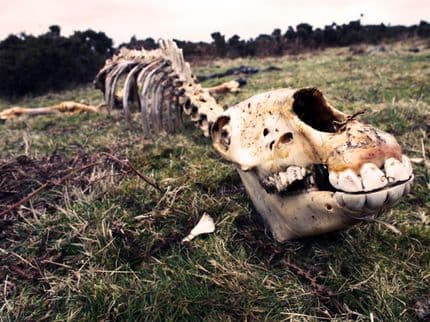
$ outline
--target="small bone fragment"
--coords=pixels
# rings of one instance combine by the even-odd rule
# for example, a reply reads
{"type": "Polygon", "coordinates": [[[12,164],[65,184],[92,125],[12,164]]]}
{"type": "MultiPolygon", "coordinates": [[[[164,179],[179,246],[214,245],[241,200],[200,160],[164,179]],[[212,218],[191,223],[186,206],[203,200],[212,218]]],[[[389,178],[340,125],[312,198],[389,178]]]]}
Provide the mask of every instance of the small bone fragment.
{"type": "Polygon", "coordinates": [[[197,224],[191,231],[189,235],[185,237],[182,241],[182,243],[191,241],[193,238],[201,234],[211,233],[215,231],[215,225],[212,217],[211,217],[206,213],[204,213],[201,218],[197,224]]]}

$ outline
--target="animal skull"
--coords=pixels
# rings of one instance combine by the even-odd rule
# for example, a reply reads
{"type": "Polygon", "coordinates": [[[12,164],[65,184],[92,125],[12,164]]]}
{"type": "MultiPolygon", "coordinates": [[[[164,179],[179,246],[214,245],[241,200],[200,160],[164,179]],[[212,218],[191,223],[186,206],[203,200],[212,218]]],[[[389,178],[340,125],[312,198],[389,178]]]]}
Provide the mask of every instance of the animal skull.
{"type": "Polygon", "coordinates": [[[105,65],[96,78],[95,85],[104,91],[107,104],[114,105],[114,96],[120,75],[127,73],[124,88],[123,105],[126,117],[130,116],[129,101],[134,99],[138,103],[146,137],[154,130],[177,128],[172,126],[181,116],[181,112],[188,114],[205,135],[211,137],[215,148],[222,156],[234,164],[256,208],[277,240],[282,241],[346,228],[364,219],[371,219],[398,201],[401,197],[409,192],[413,176],[410,161],[402,152],[394,137],[337,110],[330,105],[319,90],[313,88],[293,89],[282,89],[258,95],[225,110],[217,103],[208,90],[203,88],[196,82],[189,65],[184,61],[181,50],[171,41],[160,41],[160,49],[152,51],[122,51],[105,65]]]}
{"type": "Polygon", "coordinates": [[[406,156],[402,155],[401,148],[392,135],[362,123],[332,107],[319,90],[312,88],[305,88],[300,90],[282,89],[257,95],[226,110],[213,125],[211,134],[214,146],[221,155],[235,164],[242,180],[254,204],[277,239],[281,241],[322,233],[347,227],[362,219],[377,215],[385,208],[391,206],[409,191],[413,176],[410,161],[406,156]]]}

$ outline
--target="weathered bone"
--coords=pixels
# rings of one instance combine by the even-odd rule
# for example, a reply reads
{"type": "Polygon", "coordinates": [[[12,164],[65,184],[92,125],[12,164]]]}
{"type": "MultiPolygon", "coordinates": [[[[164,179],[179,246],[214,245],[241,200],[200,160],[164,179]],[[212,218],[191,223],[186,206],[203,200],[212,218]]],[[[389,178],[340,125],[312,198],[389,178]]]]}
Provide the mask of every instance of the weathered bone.
{"type": "Polygon", "coordinates": [[[204,213],[197,224],[185,238],[183,238],[182,243],[187,242],[189,242],[197,236],[203,234],[211,233],[215,231],[215,224],[213,219],[206,213],[204,213]]]}
{"type": "Polygon", "coordinates": [[[23,116],[34,116],[52,114],[65,114],[69,115],[81,113],[97,113],[101,111],[101,106],[94,106],[71,101],[66,101],[60,103],[53,106],[33,108],[15,107],[10,108],[4,110],[0,112],[0,120],[9,120],[17,118],[23,116]]]}
{"type": "Polygon", "coordinates": [[[320,92],[314,89],[303,89],[299,90],[283,89],[255,96],[225,111],[214,124],[211,135],[215,147],[220,154],[237,165],[241,178],[256,207],[277,239],[283,240],[325,232],[351,226],[356,221],[347,219],[352,216],[357,219],[357,211],[368,216],[374,216],[393,204],[409,191],[413,176],[409,158],[402,156],[400,147],[392,136],[368,125],[363,124],[336,110],[328,104],[320,92]],[[296,176],[299,181],[303,181],[302,192],[294,194],[284,194],[297,180],[289,180],[287,173],[291,167],[302,169],[319,163],[327,168],[327,182],[316,184],[317,177],[302,178],[302,174],[296,176]],[[322,186],[326,186],[328,191],[316,191],[322,186]],[[328,205],[329,211],[325,210],[324,205],[328,205]],[[385,173],[379,169],[385,166],[385,173]],[[386,178],[391,178],[390,184],[386,178]],[[320,213],[317,217],[315,211],[320,213]]]}
{"type": "Polygon", "coordinates": [[[169,131],[178,128],[182,111],[213,141],[214,148],[226,159],[234,164],[256,208],[277,240],[282,241],[346,228],[364,219],[368,221],[385,209],[394,205],[401,197],[409,192],[413,176],[409,159],[403,155],[400,146],[392,136],[356,120],[355,116],[344,114],[331,106],[320,91],[314,88],[292,89],[281,89],[257,95],[224,111],[211,94],[219,92],[219,88],[204,89],[195,81],[188,63],[184,61],[182,53],[172,41],[161,41],[159,49],[152,51],[123,50],[106,63],[96,80],[96,85],[103,88],[100,84],[103,78],[109,104],[115,104],[113,98],[121,73],[128,73],[125,83],[123,105],[127,119],[130,112],[128,104],[133,87],[138,94],[144,134],[148,137],[166,127],[169,131]],[[163,112],[167,113],[167,121],[163,122],[163,112]]]}
{"type": "MultiPolygon", "coordinates": [[[[137,74],[145,67],[145,63],[140,63],[131,70],[128,74],[125,81],[124,86],[124,90],[122,99],[124,112],[127,122],[130,122],[131,118],[129,105],[130,101],[130,93],[132,89],[133,88],[137,88],[137,74]]],[[[139,110],[140,108],[140,102],[137,96],[132,98],[133,101],[137,101],[139,105],[139,110]]],[[[134,89],[134,93],[137,94],[137,93],[134,89]]]]}
{"type": "Polygon", "coordinates": [[[229,93],[235,93],[240,91],[240,87],[246,83],[247,82],[242,79],[236,79],[238,80],[233,80],[214,86],[207,88],[206,88],[211,95],[217,95],[229,93]]]}
{"type": "MultiPolygon", "coordinates": [[[[182,50],[178,49],[174,42],[161,40],[159,49],[151,51],[141,50],[131,50],[123,49],[111,59],[107,60],[105,66],[98,74],[94,82],[96,87],[104,91],[106,103],[111,107],[115,107],[115,96],[118,91],[117,86],[120,78],[123,74],[127,74],[123,91],[122,103],[126,119],[130,120],[130,109],[129,102],[133,100],[129,93],[134,92],[139,92],[138,105],[141,111],[142,122],[145,136],[150,137],[153,130],[157,132],[164,128],[169,131],[175,130],[181,123],[181,115],[185,101],[189,101],[196,109],[191,119],[201,128],[205,135],[209,137],[209,127],[223,110],[210,94],[209,90],[203,88],[195,82],[189,64],[184,61],[182,50]],[[165,91],[170,94],[172,104],[164,104],[165,91]],[[163,123],[163,111],[167,107],[168,121],[163,123]],[[175,88],[172,93],[166,88],[171,86],[175,88]],[[163,82],[166,79],[171,79],[172,83],[163,82]]],[[[224,85],[231,89],[235,90],[234,85],[224,85]]]]}

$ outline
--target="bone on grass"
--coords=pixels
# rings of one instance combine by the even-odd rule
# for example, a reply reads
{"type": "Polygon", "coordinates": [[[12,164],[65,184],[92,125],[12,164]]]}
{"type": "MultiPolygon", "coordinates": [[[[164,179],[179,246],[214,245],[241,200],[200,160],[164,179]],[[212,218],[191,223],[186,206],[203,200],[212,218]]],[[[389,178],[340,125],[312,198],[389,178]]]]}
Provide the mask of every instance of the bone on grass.
{"type": "Polygon", "coordinates": [[[86,104],[70,101],[65,101],[53,106],[32,108],[20,107],[16,106],[8,109],[6,109],[0,112],[0,120],[6,120],[15,119],[22,116],[33,116],[44,115],[59,114],[72,115],[82,113],[99,113],[102,107],[98,106],[94,106],[86,104]]]}
{"type": "Polygon", "coordinates": [[[241,78],[238,78],[240,79],[228,81],[218,85],[211,87],[206,88],[212,96],[213,95],[220,95],[230,93],[236,93],[240,91],[240,87],[244,86],[246,84],[246,80],[241,78]]]}
{"type": "Polygon", "coordinates": [[[213,218],[206,213],[204,213],[197,224],[185,238],[183,238],[182,243],[187,242],[189,242],[197,236],[202,234],[206,234],[211,233],[215,231],[215,224],[213,218]]]}

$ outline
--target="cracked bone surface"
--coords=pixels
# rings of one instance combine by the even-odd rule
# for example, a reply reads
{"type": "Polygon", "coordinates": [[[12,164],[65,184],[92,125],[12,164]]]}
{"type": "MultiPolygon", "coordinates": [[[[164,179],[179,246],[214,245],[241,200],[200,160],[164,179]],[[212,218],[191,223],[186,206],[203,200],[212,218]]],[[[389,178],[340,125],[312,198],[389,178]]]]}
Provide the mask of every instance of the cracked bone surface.
{"type": "Polygon", "coordinates": [[[373,218],[396,203],[399,199],[409,192],[413,177],[411,164],[408,158],[402,154],[401,148],[393,136],[377,129],[337,110],[330,105],[319,90],[312,88],[296,89],[281,89],[257,95],[226,110],[213,125],[211,135],[214,146],[223,157],[235,164],[248,193],[257,209],[277,240],[282,241],[321,233],[349,227],[363,219],[373,218]]]}
{"type": "Polygon", "coordinates": [[[412,168],[408,157],[403,154],[400,146],[392,135],[377,129],[333,108],[317,88],[281,89],[259,94],[225,110],[217,103],[208,90],[201,87],[192,75],[190,66],[184,61],[181,50],[171,41],[162,41],[159,49],[151,51],[123,50],[109,61],[99,73],[95,81],[96,87],[104,91],[107,103],[112,107],[115,103],[115,95],[121,74],[126,74],[123,101],[125,116],[129,118],[133,101],[141,114],[145,137],[161,129],[176,130],[180,124],[183,111],[211,139],[214,147],[223,157],[235,166],[254,205],[275,238],[280,241],[315,235],[349,227],[359,222],[374,218],[386,209],[391,207],[410,191],[413,178],[412,168]]]}

